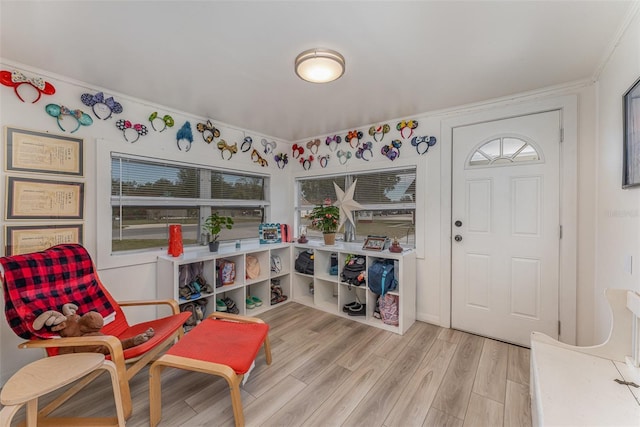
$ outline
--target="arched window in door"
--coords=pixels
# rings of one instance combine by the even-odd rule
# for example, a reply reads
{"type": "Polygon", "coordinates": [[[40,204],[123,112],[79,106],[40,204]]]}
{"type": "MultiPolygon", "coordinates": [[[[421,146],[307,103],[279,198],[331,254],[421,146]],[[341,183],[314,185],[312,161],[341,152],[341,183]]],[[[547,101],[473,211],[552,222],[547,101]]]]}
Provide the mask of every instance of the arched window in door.
{"type": "Polygon", "coordinates": [[[542,156],[540,151],[534,146],[533,142],[527,141],[519,137],[513,136],[500,136],[483,143],[472,152],[467,162],[467,167],[482,167],[487,166],[510,165],[514,163],[537,163],[542,161],[542,156]]]}

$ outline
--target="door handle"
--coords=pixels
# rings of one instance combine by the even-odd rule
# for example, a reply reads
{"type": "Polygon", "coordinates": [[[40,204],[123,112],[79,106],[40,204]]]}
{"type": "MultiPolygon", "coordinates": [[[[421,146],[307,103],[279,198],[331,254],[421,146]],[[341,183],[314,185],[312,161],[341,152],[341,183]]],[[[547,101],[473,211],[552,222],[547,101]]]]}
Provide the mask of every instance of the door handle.
{"type": "Polygon", "coordinates": [[[462,241],[462,236],[460,235],[456,235],[454,238],[455,241],[458,242],[462,241]]]}
{"type": "Polygon", "coordinates": [[[460,227],[462,226],[462,222],[460,220],[456,220],[454,224],[456,227],[460,227]]]}

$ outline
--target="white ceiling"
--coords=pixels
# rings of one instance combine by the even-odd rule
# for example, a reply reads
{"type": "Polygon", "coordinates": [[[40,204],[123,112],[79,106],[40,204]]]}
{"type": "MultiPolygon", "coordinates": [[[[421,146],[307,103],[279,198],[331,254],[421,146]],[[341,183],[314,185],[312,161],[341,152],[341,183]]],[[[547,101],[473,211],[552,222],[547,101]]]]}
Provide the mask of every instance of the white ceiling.
{"type": "Polygon", "coordinates": [[[94,85],[239,127],[291,141],[427,112],[589,78],[596,73],[629,12],[632,1],[422,1],[404,2],[256,1],[252,2],[176,1],[0,1],[0,57],[87,82],[94,85]],[[317,46],[340,51],[346,59],[346,74],[336,82],[320,85],[303,82],[294,73],[293,62],[298,52],[317,46]]]}

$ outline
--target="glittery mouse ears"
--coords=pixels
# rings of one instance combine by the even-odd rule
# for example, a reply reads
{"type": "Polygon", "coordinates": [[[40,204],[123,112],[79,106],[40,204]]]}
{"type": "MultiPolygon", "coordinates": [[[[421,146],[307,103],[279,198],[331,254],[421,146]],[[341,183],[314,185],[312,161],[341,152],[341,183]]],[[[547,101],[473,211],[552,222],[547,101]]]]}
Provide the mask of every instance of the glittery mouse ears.
{"type": "Polygon", "coordinates": [[[42,94],[49,95],[53,95],[56,91],[54,86],[43,79],[39,77],[29,77],[18,71],[11,72],[4,70],[0,72],[0,83],[6,86],[13,87],[16,95],[23,103],[25,101],[18,91],[18,87],[24,84],[28,84],[35,88],[38,92],[37,98],[31,102],[36,104],[40,99],[42,94]]]}
{"type": "Polygon", "coordinates": [[[123,108],[121,104],[115,101],[113,97],[104,98],[103,92],[99,92],[94,95],[87,93],[81,95],[81,100],[84,105],[91,107],[95,116],[100,119],[105,120],[110,118],[114,114],[118,114],[123,112],[123,108]]]}

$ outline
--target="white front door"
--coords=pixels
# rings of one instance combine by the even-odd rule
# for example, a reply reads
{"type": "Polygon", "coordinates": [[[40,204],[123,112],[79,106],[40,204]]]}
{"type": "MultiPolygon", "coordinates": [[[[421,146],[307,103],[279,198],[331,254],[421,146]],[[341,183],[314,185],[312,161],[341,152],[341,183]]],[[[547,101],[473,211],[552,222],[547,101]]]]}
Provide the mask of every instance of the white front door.
{"type": "Polygon", "coordinates": [[[560,231],[559,217],[560,197],[559,169],[561,120],[559,111],[546,112],[453,128],[452,186],[452,327],[458,329],[529,347],[530,331],[539,331],[558,338],[559,245],[560,231]]]}

